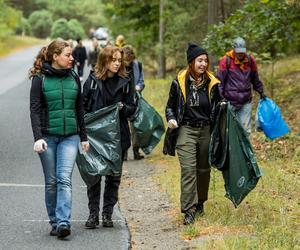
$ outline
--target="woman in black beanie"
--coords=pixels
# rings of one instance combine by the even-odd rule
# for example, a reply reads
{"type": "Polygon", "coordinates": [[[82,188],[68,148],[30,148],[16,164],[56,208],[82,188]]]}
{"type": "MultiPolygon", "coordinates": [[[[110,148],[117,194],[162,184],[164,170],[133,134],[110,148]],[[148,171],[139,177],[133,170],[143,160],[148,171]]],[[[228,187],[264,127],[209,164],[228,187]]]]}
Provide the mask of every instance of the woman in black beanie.
{"type": "Polygon", "coordinates": [[[187,68],[179,72],[176,78],[172,82],[166,109],[166,118],[168,122],[168,128],[164,144],[164,153],[175,156],[175,148],[178,155],[181,168],[181,194],[180,198],[181,206],[181,211],[185,214],[183,224],[187,225],[194,223],[196,215],[200,215],[204,213],[203,204],[207,199],[210,177],[210,167],[208,161],[208,153],[210,137],[210,129],[214,120],[214,111],[217,103],[220,99],[218,89],[219,80],[214,77],[212,73],[208,71],[209,65],[209,60],[207,52],[202,48],[195,44],[189,42],[187,50],[187,68]]]}

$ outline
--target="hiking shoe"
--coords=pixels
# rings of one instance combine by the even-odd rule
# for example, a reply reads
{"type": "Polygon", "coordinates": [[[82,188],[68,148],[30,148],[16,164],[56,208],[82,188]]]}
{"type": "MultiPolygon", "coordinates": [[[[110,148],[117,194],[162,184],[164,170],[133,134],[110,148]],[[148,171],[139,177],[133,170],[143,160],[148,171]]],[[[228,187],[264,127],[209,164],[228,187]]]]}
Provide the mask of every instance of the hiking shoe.
{"type": "Polygon", "coordinates": [[[85,227],[91,229],[95,229],[99,224],[99,216],[95,215],[89,215],[89,217],[85,224],[85,227]]]}
{"type": "Polygon", "coordinates": [[[57,236],[57,232],[56,227],[52,227],[51,231],[50,232],[50,236],[57,236]]]}
{"type": "Polygon", "coordinates": [[[108,215],[104,214],[102,217],[102,223],[103,227],[113,227],[113,222],[111,216],[112,215],[108,215]]]}
{"type": "Polygon", "coordinates": [[[204,208],[203,203],[198,203],[196,206],[196,215],[201,216],[205,215],[204,214],[204,208]]]}
{"type": "Polygon", "coordinates": [[[139,152],[139,147],[133,147],[133,152],[134,160],[140,160],[144,158],[144,156],[142,156],[139,152]]]}
{"type": "Polygon", "coordinates": [[[57,236],[59,239],[63,239],[69,235],[71,234],[70,226],[66,225],[62,225],[58,227],[57,232],[57,236]]]}
{"type": "Polygon", "coordinates": [[[195,222],[196,210],[197,209],[190,209],[186,212],[185,213],[185,214],[183,222],[184,225],[189,225],[194,223],[195,222]]]}

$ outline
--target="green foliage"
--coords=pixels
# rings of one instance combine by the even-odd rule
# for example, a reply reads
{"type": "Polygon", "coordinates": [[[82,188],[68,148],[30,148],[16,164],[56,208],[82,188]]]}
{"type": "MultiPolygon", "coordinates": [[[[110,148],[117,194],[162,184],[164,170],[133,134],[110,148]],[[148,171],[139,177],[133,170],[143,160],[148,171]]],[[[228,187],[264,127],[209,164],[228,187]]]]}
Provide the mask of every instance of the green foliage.
{"type": "Polygon", "coordinates": [[[68,38],[75,40],[80,37],[81,38],[85,37],[85,33],[83,28],[81,24],[78,20],[74,19],[70,19],[68,23],[68,27],[70,31],[70,37],[68,38]]]}
{"type": "Polygon", "coordinates": [[[243,36],[248,42],[248,48],[259,53],[270,53],[271,57],[274,58],[278,56],[278,53],[287,52],[289,47],[298,43],[299,45],[300,31],[300,7],[293,4],[289,4],[285,1],[259,1],[247,0],[244,6],[232,15],[223,23],[210,27],[204,42],[206,48],[212,52],[219,56],[223,55],[226,51],[231,48],[232,39],[237,36],[243,36]]]}
{"type": "Polygon", "coordinates": [[[67,20],[75,19],[79,21],[86,32],[92,27],[97,27],[102,25],[103,27],[105,21],[103,17],[102,10],[102,5],[100,1],[94,0],[87,0],[83,1],[79,0],[63,0],[65,1],[57,0],[49,0],[49,10],[53,15],[54,21],[61,18],[65,18],[67,20]]]}
{"type": "Polygon", "coordinates": [[[6,4],[4,0],[0,0],[0,10],[1,8],[0,15],[0,39],[2,39],[8,36],[9,35],[14,34],[15,29],[16,29],[21,21],[21,12],[14,9],[6,4]]]}
{"type": "Polygon", "coordinates": [[[28,18],[33,11],[47,9],[48,7],[48,1],[46,0],[21,0],[23,1],[17,0],[6,0],[7,4],[12,7],[22,12],[24,17],[28,18]]]}
{"type": "Polygon", "coordinates": [[[29,21],[25,18],[21,18],[21,21],[19,25],[16,30],[16,34],[19,35],[27,35],[27,36],[31,35],[31,27],[29,21]]]}
{"type": "Polygon", "coordinates": [[[55,39],[57,38],[61,38],[66,40],[71,39],[75,40],[76,39],[79,37],[84,37],[85,35],[82,25],[76,19],[72,19],[69,21],[63,18],[56,20],[53,25],[51,31],[51,38],[55,39]]]}
{"type": "Polygon", "coordinates": [[[29,16],[28,20],[31,26],[33,35],[39,38],[45,38],[49,36],[51,31],[52,23],[53,25],[52,17],[51,13],[49,11],[45,10],[39,10],[41,11],[36,11],[34,12],[29,16]]]}
{"type": "Polygon", "coordinates": [[[70,35],[70,31],[69,29],[67,20],[63,18],[56,20],[53,24],[52,28],[51,29],[51,35],[50,35],[52,39],[60,38],[65,39],[69,39],[70,35]]]}

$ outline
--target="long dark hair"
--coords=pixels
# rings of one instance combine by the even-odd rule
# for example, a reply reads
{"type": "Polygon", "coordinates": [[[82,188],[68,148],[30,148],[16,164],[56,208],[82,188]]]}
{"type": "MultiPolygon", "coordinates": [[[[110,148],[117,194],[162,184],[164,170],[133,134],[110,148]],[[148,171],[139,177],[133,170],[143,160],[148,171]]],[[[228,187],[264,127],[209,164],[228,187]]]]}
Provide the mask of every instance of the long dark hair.
{"type": "Polygon", "coordinates": [[[108,72],[109,72],[108,68],[108,64],[112,61],[113,57],[114,52],[120,52],[121,54],[121,64],[118,73],[119,76],[124,78],[128,75],[125,68],[123,51],[119,48],[115,46],[111,46],[109,45],[102,49],[98,57],[97,62],[95,66],[95,75],[97,79],[105,80],[108,76],[108,72]]]}
{"type": "Polygon", "coordinates": [[[35,59],[33,66],[29,71],[29,78],[31,78],[35,75],[39,74],[40,73],[42,69],[42,65],[44,62],[48,62],[52,63],[54,53],[55,54],[60,55],[65,48],[67,47],[71,47],[70,43],[66,41],[62,40],[54,40],[47,46],[42,47],[35,59]]]}

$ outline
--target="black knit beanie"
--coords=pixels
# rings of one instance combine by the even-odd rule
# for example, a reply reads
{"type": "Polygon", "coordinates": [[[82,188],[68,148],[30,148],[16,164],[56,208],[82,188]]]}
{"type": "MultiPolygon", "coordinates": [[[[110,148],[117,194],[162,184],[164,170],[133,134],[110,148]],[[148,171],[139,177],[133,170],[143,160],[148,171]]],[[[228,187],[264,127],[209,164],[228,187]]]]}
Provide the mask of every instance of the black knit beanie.
{"type": "Polygon", "coordinates": [[[192,43],[188,43],[188,47],[186,52],[187,54],[187,60],[189,64],[192,60],[200,55],[204,54],[208,55],[206,51],[202,48],[200,47],[196,44],[192,43]]]}

